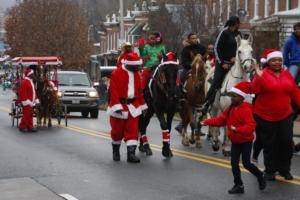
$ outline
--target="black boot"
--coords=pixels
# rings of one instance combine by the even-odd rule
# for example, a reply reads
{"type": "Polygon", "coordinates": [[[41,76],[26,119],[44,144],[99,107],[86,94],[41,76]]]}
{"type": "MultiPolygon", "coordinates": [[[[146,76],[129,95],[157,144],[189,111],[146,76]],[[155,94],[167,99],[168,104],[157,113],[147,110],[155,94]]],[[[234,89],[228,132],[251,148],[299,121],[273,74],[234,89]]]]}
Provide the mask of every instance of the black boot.
{"type": "Polygon", "coordinates": [[[113,160],[116,161],[120,161],[120,150],[119,152],[120,148],[120,144],[112,144],[113,150],[113,160]]]}
{"type": "Polygon", "coordinates": [[[284,177],[286,181],[287,180],[293,180],[293,177],[290,172],[286,172],[282,173],[280,171],[280,174],[279,172],[280,176],[284,177]]]}
{"type": "Polygon", "coordinates": [[[147,156],[151,156],[153,154],[149,144],[148,143],[143,145],[144,147],[145,152],[147,156]]]}
{"type": "Polygon", "coordinates": [[[258,178],[259,188],[260,190],[264,190],[266,188],[266,184],[267,184],[265,179],[263,175],[262,177],[258,178]]]}
{"type": "Polygon", "coordinates": [[[135,156],[136,145],[129,145],[131,146],[127,146],[127,162],[134,163],[139,163],[140,161],[140,159],[139,158],[135,156]]]}
{"type": "Polygon", "coordinates": [[[244,192],[244,186],[242,185],[234,185],[233,188],[228,191],[229,194],[243,194],[244,192]]]}
{"type": "Polygon", "coordinates": [[[173,156],[172,151],[171,151],[169,142],[163,142],[162,153],[163,156],[166,157],[172,157],[173,156]]]}
{"type": "Polygon", "coordinates": [[[140,140],[139,147],[138,148],[140,152],[145,152],[145,150],[142,139],[141,137],[140,140]]]}

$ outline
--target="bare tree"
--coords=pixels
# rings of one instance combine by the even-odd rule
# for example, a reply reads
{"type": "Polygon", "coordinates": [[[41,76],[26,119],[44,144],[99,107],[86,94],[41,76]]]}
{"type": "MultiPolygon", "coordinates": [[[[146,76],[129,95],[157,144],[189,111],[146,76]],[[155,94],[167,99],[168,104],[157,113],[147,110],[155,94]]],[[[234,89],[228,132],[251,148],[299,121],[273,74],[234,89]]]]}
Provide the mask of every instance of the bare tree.
{"type": "Polygon", "coordinates": [[[10,11],[9,16],[6,21],[5,26],[7,33],[7,41],[11,48],[9,55],[14,56],[59,56],[63,58],[65,68],[85,68],[89,59],[90,47],[87,41],[88,27],[86,18],[82,14],[81,10],[77,3],[67,0],[27,0],[17,5],[10,11]]]}

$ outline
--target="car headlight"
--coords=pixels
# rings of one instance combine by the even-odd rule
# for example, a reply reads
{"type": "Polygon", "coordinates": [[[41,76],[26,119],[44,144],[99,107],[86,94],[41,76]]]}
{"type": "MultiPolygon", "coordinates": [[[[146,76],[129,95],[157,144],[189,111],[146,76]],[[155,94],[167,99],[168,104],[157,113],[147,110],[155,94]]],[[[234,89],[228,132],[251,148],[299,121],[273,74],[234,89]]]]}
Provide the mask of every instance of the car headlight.
{"type": "Polygon", "coordinates": [[[62,92],[60,91],[58,91],[57,94],[58,97],[62,97],[62,92]]]}
{"type": "Polygon", "coordinates": [[[89,93],[89,97],[98,97],[98,92],[94,91],[90,92],[89,93]]]}

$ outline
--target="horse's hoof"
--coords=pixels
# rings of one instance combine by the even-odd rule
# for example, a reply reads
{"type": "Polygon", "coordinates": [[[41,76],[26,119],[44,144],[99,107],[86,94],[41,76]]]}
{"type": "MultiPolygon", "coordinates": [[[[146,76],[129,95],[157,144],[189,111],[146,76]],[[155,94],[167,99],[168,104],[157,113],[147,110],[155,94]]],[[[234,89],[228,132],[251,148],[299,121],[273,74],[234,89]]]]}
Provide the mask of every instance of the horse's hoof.
{"type": "Polygon", "coordinates": [[[185,146],[189,146],[189,144],[188,140],[184,140],[183,138],[182,143],[182,145],[185,146]]]}
{"type": "Polygon", "coordinates": [[[226,157],[230,157],[231,153],[230,151],[223,150],[223,155],[226,157]]]}
{"type": "Polygon", "coordinates": [[[202,148],[202,143],[200,142],[196,142],[196,148],[202,148]]]}
{"type": "Polygon", "coordinates": [[[213,151],[215,151],[216,152],[220,150],[218,149],[220,149],[218,145],[213,145],[212,147],[213,151]]]}
{"type": "Polygon", "coordinates": [[[149,144],[144,144],[146,145],[142,145],[144,146],[144,150],[146,154],[146,156],[150,156],[153,155],[152,151],[149,144]]]}
{"type": "Polygon", "coordinates": [[[189,140],[190,144],[195,144],[195,140],[193,139],[191,139],[189,140]]]}
{"type": "Polygon", "coordinates": [[[162,149],[162,154],[164,157],[169,158],[173,156],[173,154],[170,148],[170,144],[165,144],[164,142],[162,149]]]}

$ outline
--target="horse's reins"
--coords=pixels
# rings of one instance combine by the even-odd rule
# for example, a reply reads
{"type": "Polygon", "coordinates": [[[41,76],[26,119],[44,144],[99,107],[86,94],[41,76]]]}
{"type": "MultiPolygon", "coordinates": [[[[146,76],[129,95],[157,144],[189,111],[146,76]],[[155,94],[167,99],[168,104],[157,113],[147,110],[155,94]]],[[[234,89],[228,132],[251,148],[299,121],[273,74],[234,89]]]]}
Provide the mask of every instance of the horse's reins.
{"type": "Polygon", "coordinates": [[[167,98],[168,96],[167,90],[166,92],[163,82],[162,84],[161,82],[162,77],[163,75],[164,77],[164,73],[162,76],[161,72],[161,67],[167,64],[178,64],[178,62],[170,61],[166,61],[168,62],[163,62],[158,65],[155,70],[153,74],[150,78],[149,84],[148,85],[151,97],[153,96],[153,94],[151,88],[152,80],[155,81],[155,82],[159,88],[164,94],[167,98]],[[157,75],[159,78],[158,80],[156,77],[157,75]]]}

